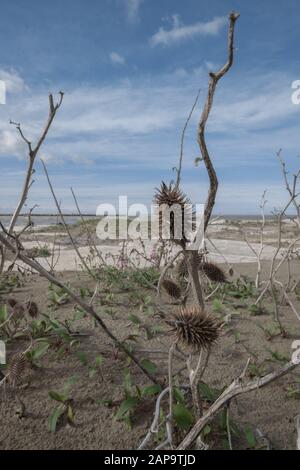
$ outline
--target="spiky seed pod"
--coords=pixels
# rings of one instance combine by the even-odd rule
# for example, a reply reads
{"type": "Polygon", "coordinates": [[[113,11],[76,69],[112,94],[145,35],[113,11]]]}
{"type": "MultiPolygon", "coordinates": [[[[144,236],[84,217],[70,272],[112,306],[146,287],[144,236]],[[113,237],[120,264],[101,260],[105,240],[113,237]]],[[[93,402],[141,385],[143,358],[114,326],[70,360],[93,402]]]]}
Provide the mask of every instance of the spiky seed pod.
{"type": "Polygon", "coordinates": [[[223,283],[227,282],[226,276],[222,269],[216,265],[212,263],[201,263],[199,267],[200,270],[212,281],[220,283],[223,283]]]}
{"type": "Polygon", "coordinates": [[[176,271],[177,269],[178,276],[183,278],[188,276],[188,270],[187,265],[185,261],[185,259],[183,259],[179,261],[176,267],[176,271]]]}
{"type": "Polygon", "coordinates": [[[7,372],[6,376],[7,376],[10,383],[14,386],[19,383],[25,370],[26,366],[26,358],[24,354],[25,353],[19,353],[14,355],[9,363],[7,372]]]}
{"type": "Polygon", "coordinates": [[[32,301],[28,301],[26,304],[26,309],[31,318],[36,318],[38,316],[39,312],[38,307],[36,303],[32,301]]]}
{"type": "Polygon", "coordinates": [[[189,239],[189,235],[192,229],[193,221],[193,211],[191,203],[188,198],[177,185],[173,185],[171,182],[168,187],[163,181],[160,188],[156,188],[156,192],[154,198],[154,203],[158,206],[157,213],[158,211],[159,234],[160,237],[168,238],[183,245],[189,239]]]}
{"type": "Polygon", "coordinates": [[[181,296],[181,290],[179,286],[173,281],[169,279],[164,279],[162,283],[162,286],[170,297],[172,297],[176,299],[179,299],[181,296]]]}
{"type": "Polygon", "coordinates": [[[17,301],[15,299],[11,298],[7,300],[7,303],[13,308],[17,303],[17,301]]]}
{"type": "Polygon", "coordinates": [[[178,340],[187,346],[188,346],[194,350],[206,349],[212,345],[219,338],[221,326],[220,322],[213,317],[208,315],[205,311],[200,310],[199,307],[194,306],[182,308],[179,312],[174,315],[174,321],[169,323],[173,325],[178,340]]]}
{"type": "Polygon", "coordinates": [[[22,304],[16,302],[13,308],[13,316],[12,318],[16,324],[17,323],[19,322],[24,318],[24,314],[25,310],[22,304]]]}
{"type": "Polygon", "coordinates": [[[168,187],[163,181],[160,188],[156,188],[156,193],[154,197],[154,203],[160,206],[161,205],[165,204],[169,206],[173,205],[178,204],[182,206],[185,204],[189,203],[189,201],[185,194],[176,186],[171,184],[168,187]]]}
{"type": "MultiPolygon", "coordinates": [[[[182,259],[177,265],[177,270],[179,277],[187,277],[188,275],[188,270],[187,265],[185,259],[182,259]]],[[[198,253],[197,256],[192,258],[192,262],[195,262],[197,266],[198,269],[200,265],[201,265],[203,256],[202,254],[198,253]]]]}

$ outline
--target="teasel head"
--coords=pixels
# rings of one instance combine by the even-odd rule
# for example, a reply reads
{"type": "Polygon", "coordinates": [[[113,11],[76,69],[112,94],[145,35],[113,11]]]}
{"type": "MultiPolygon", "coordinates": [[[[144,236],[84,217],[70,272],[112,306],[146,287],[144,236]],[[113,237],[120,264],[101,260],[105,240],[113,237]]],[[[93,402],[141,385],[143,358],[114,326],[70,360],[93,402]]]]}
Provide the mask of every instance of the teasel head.
{"type": "Polygon", "coordinates": [[[218,266],[212,263],[205,262],[199,264],[199,268],[211,281],[220,283],[224,283],[228,282],[226,278],[226,276],[223,270],[218,266]]]}
{"type": "Polygon", "coordinates": [[[182,259],[177,263],[176,268],[176,270],[180,278],[184,278],[188,276],[188,269],[187,264],[185,260],[186,259],[182,259]]]}
{"type": "MultiPolygon", "coordinates": [[[[177,264],[176,269],[179,277],[187,277],[188,275],[188,269],[187,264],[185,259],[183,257],[177,264]]],[[[196,263],[198,269],[202,262],[203,258],[203,254],[201,253],[197,253],[192,259],[192,263],[196,263]]]]}
{"type": "Polygon", "coordinates": [[[24,318],[25,310],[22,304],[17,302],[16,302],[13,307],[12,310],[13,315],[12,316],[12,320],[16,323],[18,323],[24,318]]]}
{"type": "Polygon", "coordinates": [[[31,318],[36,318],[38,316],[39,312],[37,304],[33,301],[28,301],[26,304],[26,309],[28,313],[31,318]]]}
{"type": "Polygon", "coordinates": [[[17,301],[13,298],[11,298],[7,300],[7,302],[10,306],[11,307],[13,308],[17,303],[17,301]]]}
{"type": "Polygon", "coordinates": [[[8,365],[8,369],[6,375],[7,378],[10,383],[14,386],[18,384],[20,382],[25,370],[26,366],[26,357],[24,353],[16,353],[11,359],[8,365]]]}
{"type": "Polygon", "coordinates": [[[188,239],[187,235],[191,232],[193,225],[193,218],[194,214],[191,202],[189,199],[177,185],[170,183],[168,187],[163,181],[160,188],[156,188],[156,193],[154,197],[154,202],[157,207],[159,230],[159,235],[161,238],[170,239],[178,243],[183,247],[188,239]]]}
{"type": "Polygon", "coordinates": [[[164,204],[170,206],[177,204],[181,206],[185,204],[189,203],[189,199],[187,197],[177,185],[169,184],[169,186],[162,182],[160,188],[156,188],[156,192],[154,198],[154,203],[160,206],[164,204]]]}
{"type": "Polygon", "coordinates": [[[179,299],[181,296],[181,290],[178,284],[173,281],[170,279],[164,279],[162,283],[162,286],[169,296],[174,298],[175,299],[179,299]]]}
{"type": "Polygon", "coordinates": [[[221,327],[221,322],[196,306],[188,306],[181,309],[179,312],[174,315],[174,319],[167,322],[172,325],[178,341],[183,344],[189,347],[194,351],[198,351],[202,349],[208,349],[217,341],[220,335],[221,327]]]}

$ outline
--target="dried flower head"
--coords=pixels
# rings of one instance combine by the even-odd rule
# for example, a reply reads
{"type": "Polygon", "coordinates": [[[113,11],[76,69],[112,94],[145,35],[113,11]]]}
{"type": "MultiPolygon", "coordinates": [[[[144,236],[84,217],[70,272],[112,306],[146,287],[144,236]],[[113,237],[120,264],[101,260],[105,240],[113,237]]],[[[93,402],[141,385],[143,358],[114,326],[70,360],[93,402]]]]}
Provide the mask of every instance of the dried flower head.
{"type": "Polygon", "coordinates": [[[156,193],[154,197],[154,203],[158,206],[157,210],[158,214],[159,230],[159,236],[164,238],[173,240],[181,244],[185,243],[188,239],[193,226],[193,209],[190,201],[188,198],[177,185],[170,183],[169,186],[162,182],[161,187],[156,189],[156,193]]]}
{"type": "Polygon", "coordinates": [[[26,309],[31,318],[36,318],[38,316],[39,312],[38,307],[36,303],[32,301],[28,301],[26,304],[26,309]]]}
{"type": "Polygon", "coordinates": [[[6,375],[10,383],[15,386],[15,385],[19,383],[25,370],[26,366],[26,358],[24,354],[25,353],[18,353],[13,356],[9,363],[7,373],[6,375]]]}
{"type": "Polygon", "coordinates": [[[199,307],[194,306],[190,306],[181,309],[179,312],[174,315],[174,320],[167,322],[173,325],[178,341],[190,347],[194,350],[206,349],[212,345],[219,338],[221,326],[220,322],[215,318],[209,315],[204,311],[200,310],[199,307]]]}
{"type": "MultiPolygon", "coordinates": [[[[181,259],[178,263],[176,267],[179,277],[187,277],[188,275],[188,268],[185,259],[181,259]]],[[[196,263],[198,268],[201,265],[203,256],[201,253],[199,253],[194,257],[193,257],[192,261],[196,263]]]]}
{"type": "Polygon", "coordinates": [[[224,283],[227,282],[226,276],[222,269],[216,265],[212,263],[210,263],[204,262],[206,263],[202,263],[199,265],[199,269],[212,281],[220,283],[224,283]]]}
{"type": "Polygon", "coordinates": [[[16,302],[14,306],[13,307],[13,314],[12,319],[15,323],[19,323],[24,317],[24,313],[25,311],[23,305],[20,303],[16,302]]]}
{"type": "Polygon", "coordinates": [[[176,299],[179,299],[181,296],[181,290],[177,283],[169,279],[164,279],[162,283],[162,286],[170,297],[172,297],[176,299]]]}

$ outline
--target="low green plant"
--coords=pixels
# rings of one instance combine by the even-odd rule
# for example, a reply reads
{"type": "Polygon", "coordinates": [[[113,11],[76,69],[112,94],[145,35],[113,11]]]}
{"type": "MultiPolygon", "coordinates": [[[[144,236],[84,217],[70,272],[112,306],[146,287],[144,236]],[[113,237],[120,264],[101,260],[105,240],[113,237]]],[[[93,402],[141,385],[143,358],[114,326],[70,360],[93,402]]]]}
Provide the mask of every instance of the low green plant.
{"type": "Polygon", "coordinates": [[[49,418],[49,430],[54,433],[56,432],[58,425],[64,421],[66,424],[73,425],[75,424],[74,419],[74,400],[70,397],[70,393],[71,387],[78,381],[77,377],[73,377],[66,383],[64,387],[62,392],[52,391],[54,390],[48,392],[49,397],[53,400],[59,404],[55,407],[49,418]]]}

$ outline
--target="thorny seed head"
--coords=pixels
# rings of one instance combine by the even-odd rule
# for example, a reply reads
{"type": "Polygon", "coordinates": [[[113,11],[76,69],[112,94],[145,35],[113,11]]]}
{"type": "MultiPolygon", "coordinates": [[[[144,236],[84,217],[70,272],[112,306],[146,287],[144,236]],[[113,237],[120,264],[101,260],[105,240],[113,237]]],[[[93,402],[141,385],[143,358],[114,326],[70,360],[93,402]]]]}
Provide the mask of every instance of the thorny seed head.
{"type": "Polygon", "coordinates": [[[178,341],[193,349],[195,351],[209,348],[212,344],[216,342],[220,335],[221,327],[220,321],[209,315],[198,307],[196,306],[190,306],[183,308],[174,315],[174,320],[166,322],[173,326],[173,331],[175,331],[178,341]]]}

